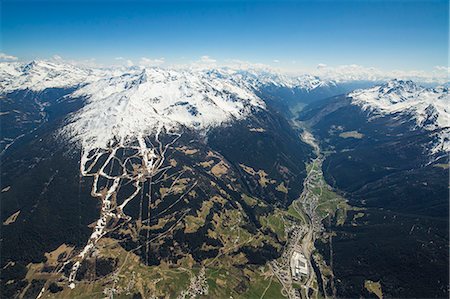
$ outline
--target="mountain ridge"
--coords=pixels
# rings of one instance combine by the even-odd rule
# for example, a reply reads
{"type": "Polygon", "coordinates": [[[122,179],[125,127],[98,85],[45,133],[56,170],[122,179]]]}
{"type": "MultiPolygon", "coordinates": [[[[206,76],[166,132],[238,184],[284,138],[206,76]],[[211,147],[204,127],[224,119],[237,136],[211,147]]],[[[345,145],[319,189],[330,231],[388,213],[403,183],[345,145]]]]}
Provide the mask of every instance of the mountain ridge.
{"type": "Polygon", "coordinates": [[[395,80],[395,79],[372,88],[356,90],[347,95],[351,100],[352,104],[359,106],[363,111],[367,111],[374,117],[386,115],[397,115],[395,116],[405,115],[416,121],[416,128],[423,128],[429,131],[439,130],[438,136],[439,141],[431,150],[432,154],[441,151],[450,151],[450,108],[450,96],[449,89],[443,86],[439,86],[435,88],[427,88],[419,86],[412,81],[395,80]]]}
{"type": "Polygon", "coordinates": [[[70,63],[47,60],[33,60],[29,62],[0,62],[0,73],[4,79],[0,83],[0,93],[8,92],[19,89],[42,90],[46,88],[57,87],[73,87],[77,85],[88,83],[110,76],[116,76],[129,73],[138,73],[145,69],[161,69],[181,71],[188,71],[194,73],[202,73],[213,76],[229,79],[252,88],[256,89],[264,85],[272,85],[293,88],[299,88],[310,91],[318,87],[331,86],[335,85],[335,82],[331,80],[323,80],[316,76],[306,74],[299,76],[286,75],[276,71],[257,68],[246,68],[246,69],[226,67],[217,67],[197,69],[193,68],[171,68],[132,66],[134,67],[120,67],[116,66],[107,68],[97,67],[87,67],[74,65],[70,63]]]}

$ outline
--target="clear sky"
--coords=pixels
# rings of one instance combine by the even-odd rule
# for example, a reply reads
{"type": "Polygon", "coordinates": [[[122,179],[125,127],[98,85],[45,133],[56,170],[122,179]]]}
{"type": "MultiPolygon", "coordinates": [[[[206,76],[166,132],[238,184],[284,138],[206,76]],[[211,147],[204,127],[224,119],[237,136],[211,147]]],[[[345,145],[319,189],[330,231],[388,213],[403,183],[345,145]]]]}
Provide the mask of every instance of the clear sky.
{"type": "Polygon", "coordinates": [[[437,66],[448,66],[449,8],[448,0],[405,1],[377,1],[373,0],[347,1],[177,1],[51,1],[20,1],[2,0],[1,13],[1,52],[24,59],[51,57],[56,54],[69,59],[95,59],[105,64],[119,57],[136,60],[142,57],[159,58],[175,63],[197,59],[204,55],[220,60],[236,59],[292,68],[299,67],[311,67],[321,64],[333,65],[354,64],[377,67],[382,69],[429,70],[437,66]]]}

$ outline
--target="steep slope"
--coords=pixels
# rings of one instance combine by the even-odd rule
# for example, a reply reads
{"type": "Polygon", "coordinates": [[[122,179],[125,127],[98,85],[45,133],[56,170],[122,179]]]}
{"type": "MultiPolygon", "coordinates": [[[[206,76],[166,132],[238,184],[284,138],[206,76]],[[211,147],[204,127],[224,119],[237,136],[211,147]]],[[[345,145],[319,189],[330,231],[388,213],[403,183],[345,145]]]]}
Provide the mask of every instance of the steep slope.
{"type": "MultiPolygon", "coordinates": [[[[46,296],[57,298],[72,298],[80,294],[88,296],[102,292],[106,295],[138,294],[176,297],[181,294],[207,294],[219,297],[262,295],[264,288],[254,288],[254,282],[266,285],[269,281],[260,270],[267,262],[279,256],[286,238],[285,230],[268,221],[274,212],[280,214],[301,191],[305,170],[304,163],[310,155],[310,148],[302,142],[286,121],[268,107],[245,85],[207,73],[154,69],[126,71],[119,75],[84,83],[74,89],[58,89],[62,93],[54,94],[47,89],[26,92],[31,100],[41,95],[50,104],[45,106],[46,120],[1,156],[2,170],[2,295],[8,298],[46,296]]],[[[11,110],[17,102],[10,91],[3,96],[11,99],[11,110]]],[[[279,292],[279,285],[274,281],[268,293],[279,292]]],[[[295,221],[289,214],[284,213],[285,219],[295,221]]]]}
{"type": "MultiPolygon", "coordinates": [[[[358,87],[372,86],[370,82],[337,83],[306,74],[299,76],[292,76],[279,73],[272,70],[258,69],[248,69],[244,70],[226,67],[196,70],[185,70],[185,73],[191,73],[202,74],[202,76],[232,83],[255,92],[277,110],[290,116],[290,109],[297,109],[310,102],[332,96],[348,92],[358,87]]],[[[98,81],[103,78],[110,78],[126,74],[137,75],[142,71],[142,67],[118,68],[95,68],[79,67],[63,62],[37,60],[29,63],[5,62],[0,62],[0,93],[7,93],[19,90],[27,90],[39,91],[49,88],[60,88],[75,87],[98,81]]],[[[148,69],[150,73],[155,69],[148,69]]]]}
{"type": "Polygon", "coordinates": [[[238,71],[230,71],[227,73],[234,81],[243,82],[250,87],[269,105],[273,107],[278,111],[289,118],[293,116],[292,111],[297,111],[307,104],[316,100],[326,98],[334,95],[341,94],[348,91],[345,87],[339,86],[334,81],[325,81],[315,76],[308,75],[298,76],[289,76],[273,72],[257,70],[238,71]]]}
{"type": "MultiPolygon", "coordinates": [[[[365,209],[363,213],[348,221],[343,226],[331,225],[330,229],[338,233],[332,241],[337,290],[341,297],[354,297],[363,292],[365,280],[380,281],[385,295],[396,297],[445,297],[449,294],[447,289],[448,239],[448,116],[448,88],[425,89],[411,82],[395,80],[373,88],[355,91],[345,96],[339,96],[309,105],[300,115],[300,119],[310,125],[321,146],[328,154],[322,166],[326,179],[333,186],[343,191],[352,204],[365,209]],[[380,255],[388,259],[379,260],[380,255]]],[[[330,244],[325,244],[323,249],[328,252],[330,244]]]]}
{"type": "Polygon", "coordinates": [[[347,93],[358,88],[365,88],[373,86],[375,82],[360,81],[340,82],[338,83],[331,80],[323,80],[319,77],[306,74],[299,76],[291,76],[271,71],[257,69],[245,70],[235,70],[234,69],[218,69],[210,71],[222,77],[227,78],[245,85],[256,92],[266,103],[281,113],[286,117],[291,118],[306,105],[313,102],[334,96],[347,93]]]}
{"type": "Polygon", "coordinates": [[[27,90],[40,91],[50,88],[65,88],[74,87],[84,83],[94,81],[104,76],[110,75],[110,71],[104,70],[77,67],[67,63],[54,62],[42,60],[36,60],[28,63],[12,62],[0,62],[0,93],[8,93],[13,91],[29,89],[27,90]]]}
{"type": "Polygon", "coordinates": [[[249,90],[230,81],[206,74],[183,71],[162,70],[154,68],[135,73],[126,73],[120,76],[100,80],[82,87],[73,93],[71,97],[84,97],[88,99],[86,106],[73,116],[73,121],[67,128],[66,133],[80,140],[87,149],[105,146],[114,138],[126,142],[131,141],[137,137],[155,133],[163,127],[168,130],[176,129],[182,127],[204,130],[230,121],[244,118],[254,111],[265,107],[263,102],[249,90]]]}
{"type": "Polygon", "coordinates": [[[245,82],[249,86],[255,89],[259,89],[263,87],[272,86],[294,89],[302,89],[306,91],[311,91],[317,88],[336,86],[336,84],[332,81],[324,81],[317,77],[312,75],[292,76],[286,75],[272,71],[252,69],[246,70],[224,68],[208,71],[224,77],[230,77],[236,82],[245,82]]]}
{"type": "Polygon", "coordinates": [[[444,87],[430,88],[424,88],[411,81],[392,80],[383,85],[364,90],[357,90],[349,94],[353,104],[360,106],[362,110],[370,112],[373,116],[394,115],[399,118],[403,117],[406,118],[410,117],[414,119],[418,129],[422,128],[431,131],[441,131],[437,135],[439,140],[430,151],[433,153],[450,150],[450,94],[448,88],[444,87]]]}
{"type": "Polygon", "coordinates": [[[2,155],[9,147],[21,142],[23,138],[47,122],[48,118],[64,115],[79,108],[83,105],[82,101],[75,102],[64,98],[80,86],[97,80],[103,77],[112,75],[113,71],[81,68],[69,64],[38,60],[27,63],[12,62],[0,62],[0,113],[2,125],[1,130],[0,151],[2,155]],[[59,105],[62,101],[66,104],[59,105]]]}

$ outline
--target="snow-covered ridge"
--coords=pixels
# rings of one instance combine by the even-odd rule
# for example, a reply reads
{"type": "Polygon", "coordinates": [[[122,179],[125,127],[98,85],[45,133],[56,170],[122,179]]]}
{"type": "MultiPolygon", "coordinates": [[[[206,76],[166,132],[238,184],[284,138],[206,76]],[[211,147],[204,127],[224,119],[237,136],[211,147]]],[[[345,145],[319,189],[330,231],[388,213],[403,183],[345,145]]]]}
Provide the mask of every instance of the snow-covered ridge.
{"type": "Polygon", "coordinates": [[[125,143],[133,141],[137,138],[158,132],[163,126],[169,131],[183,126],[194,129],[203,130],[225,123],[232,120],[244,118],[254,111],[265,107],[264,103],[250,89],[227,78],[223,78],[203,72],[197,72],[166,70],[155,68],[152,68],[99,80],[88,84],[76,90],[71,96],[75,98],[79,97],[88,99],[86,105],[71,118],[71,122],[64,128],[64,133],[74,140],[81,142],[85,149],[102,148],[106,147],[112,139],[125,143]]]}
{"type": "Polygon", "coordinates": [[[0,63],[0,93],[8,93],[13,91],[26,89],[38,92],[50,88],[76,88],[70,97],[87,99],[86,105],[71,118],[70,123],[63,130],[64,134],[74,140],[81,142],[85,148],[105,147],[111,139],[127,140],[156,131],[162,127],[173,129],[182,126],[201,130],[220,125],[234,119],[242,119],[256,109],[264,109],[264,104],[254,92],[266,86],[297,88],[309,91],[319,87],[332,85],[332,82],[325,82],[314,76],[293,77],[265,70],[255,69],[242,70],[229,68],[175,70],[155,68],[120,68],[100,69],[80,67],[65,62],[40,60],[28,63],[10,62],[0,63]]]}
{"type": "Polygon", "coordinates": [[[32,61],[28,63],[10,62],[0,62],[0,93],[6,93],[14,91],[27,89],[35,91],[41,91],[47,88],[59,88],[74,87],[84,83],[95,81],[102,77],[107,76],[109,72],[95,69],[81,68],[70,64],[47,61],[39,60],[41,61],[32,61]]]}
{"type": "Polygon", "coordinates": [[[336,86],[335,81],[326,81],[322,80],[318,77],[306,74],[299,76],[291,76],[272,71],[256,69],[241,70],[229,68],[220,68],[206,71],[217,76],[230,78],[231,80],[245,84],[250,88],[258,90],[264,87],[269,86],[282,87],[294,89],[302,89],[308,92],[320,87],[325,87],[336,86]]]}
{"type": "MultiPolygon", "coordinates": [[[[76,87],[88,83],[94,82],[100,79],[115,76],[129,72],[134,72],[142,69],[138,67],[125,69],[122,67],[104,69],[95,68],[79,67],[68,63],[55,61],[38,60],[27,63],[13,62],[0,62],[0,93],[6,93],[14,91],[27,89],[35,91],[41,91],[47,88],[55,88],[76,87]]],[[[302,89],[308,91],[321,87],[333,86],[337,85],[332,81],[325,81],[315,76],[308,75],[296,76],[289,76],[273,71],[261,69],[250,69],[244,70],[226,67],[219,68],[198,70],[189,70],[187,71],[198,73],[205,73],[212,77],[217,77],[234,81],[240,85],[244,85],[248,88],[259,89],[265,86],[271,86],[302,89]]]]}
{"type": "Polygon", "coordinates": [[[418,85],[411,81],[392,80],[384,84],[372,88],[353,91],[348,95],[352,99],[352,103],[359,106],[364,110],[369,111],[375,115],[392,114],[400,114],[409,116],[415,121],[417,126],[432,131],[439,129],[443,129],[438,136],[439,142],[433,146],[432,152],[436,152],[441,150],[450,151],[450,97],[448,87],[425,88],[418,85]]]}

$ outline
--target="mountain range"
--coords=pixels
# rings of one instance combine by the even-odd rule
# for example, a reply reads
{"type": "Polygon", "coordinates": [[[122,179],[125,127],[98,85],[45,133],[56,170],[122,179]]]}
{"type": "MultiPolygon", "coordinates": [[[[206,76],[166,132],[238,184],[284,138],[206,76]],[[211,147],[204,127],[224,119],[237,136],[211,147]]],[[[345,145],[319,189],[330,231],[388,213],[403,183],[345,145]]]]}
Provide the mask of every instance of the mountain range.
{"type": "Polygon", "coordinates": [[[372,82],[339,83],[308,75],[290,76],[266,70],[133,68],[89,68],[51,61],[33,61],[29,63],[0,63],[1,134],[2,244],[1,267],[2,294],[7,298],[72,298],[79,295],[130,296],[134,298],[200,296],[258,298],[265,292],[274,298],[283,296],[295,287],[274,276],[296,236],[302,235],[309,222],[316,237],[310,259],[312,276],[317,282],[299,293],[350,297],[371,295],[365,281],[381,281],[385,295],[399,297],[415,294],[426,297],[448,296],[448,236],[448,184],[447,180],[450,124],[448,87],[424,88],[411,81],[393,80],[376,85],[372,82]],[[311,191],[321,204],[298,208],[301,197],[311,191]],[[315,164],[318,160],[323,177],[312,187],[307,183],[315,164]],[[388,256],[395,260],[393,268],[379,261],[379,256],[388,256]],[[386,234],[390,229],[396,236],[386,234]]]}

